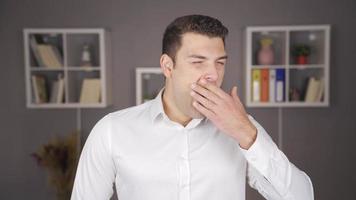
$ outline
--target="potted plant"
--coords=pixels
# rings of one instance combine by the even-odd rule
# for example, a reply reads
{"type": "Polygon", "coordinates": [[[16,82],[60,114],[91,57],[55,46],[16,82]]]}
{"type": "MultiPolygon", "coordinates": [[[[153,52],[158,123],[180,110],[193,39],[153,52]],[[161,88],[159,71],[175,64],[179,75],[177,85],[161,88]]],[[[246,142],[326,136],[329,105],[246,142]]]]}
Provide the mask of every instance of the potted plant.
{"type": "Polygon", "coordinates": [[[309,45],[303,44],[297,44],[299,45],[295,45],[292,52],[292,55],[295,57],[297,65],[298,64],[307,64],[308,62],[308,56],[310,55],[311,49],[309,45]]]}
{"type": "Polygon", "coordinates": [[[39,166],[43,168],[47,171],[48,183],[55,189],[56,195],[56,200],[66,200],[70,199],[72,189],[74,181],[75,173],[78,161],[80,151],[78,143],[79,141],[79,133],[80,132],[76,131],[65,137],[55,137],[50,140],[47,144],[41,145],[37,151],[31,154],[39,166]]]}

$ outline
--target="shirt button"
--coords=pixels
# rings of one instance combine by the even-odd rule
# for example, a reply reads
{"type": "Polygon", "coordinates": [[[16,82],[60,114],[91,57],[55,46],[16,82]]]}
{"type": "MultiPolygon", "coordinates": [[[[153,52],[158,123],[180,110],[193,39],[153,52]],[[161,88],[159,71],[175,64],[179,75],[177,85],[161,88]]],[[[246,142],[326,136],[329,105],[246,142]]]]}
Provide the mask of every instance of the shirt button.
{"type": "Polygon", "coordinates": [[[181,154],[180,159],[184,162],[188,161],[187,155],[182,155],[181,154]]]}

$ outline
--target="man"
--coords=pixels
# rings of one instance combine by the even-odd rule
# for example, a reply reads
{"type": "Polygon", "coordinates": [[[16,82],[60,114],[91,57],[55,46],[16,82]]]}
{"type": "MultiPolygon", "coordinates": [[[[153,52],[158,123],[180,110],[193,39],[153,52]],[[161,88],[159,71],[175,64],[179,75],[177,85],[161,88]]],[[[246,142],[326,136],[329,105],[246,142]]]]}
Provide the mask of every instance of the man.
{"type": "Polygon", "coordinates": [[[233,88],[229,94],[220,89],[222,83],[227,57],[225,50],[225,40],[228,30],[216,19],[207,16],[191,15],[177,18],[166,29],[163,39],[163,48],[160,64],[165,78],[165,86],[155,99],[141,105],[108,114],[95,125],[86,142],[79,163],[72,195],[72,199],[109,199],[113,193],[114,181],[119,200],[245,200],[245,189],[246,175],[249,184],[267,199],[280,200],[313,200],[313,190],[311,181],[305,173],[296,168],[278,148],[260,124],[247,114],[237,94],[237,87],[233,88]]]}

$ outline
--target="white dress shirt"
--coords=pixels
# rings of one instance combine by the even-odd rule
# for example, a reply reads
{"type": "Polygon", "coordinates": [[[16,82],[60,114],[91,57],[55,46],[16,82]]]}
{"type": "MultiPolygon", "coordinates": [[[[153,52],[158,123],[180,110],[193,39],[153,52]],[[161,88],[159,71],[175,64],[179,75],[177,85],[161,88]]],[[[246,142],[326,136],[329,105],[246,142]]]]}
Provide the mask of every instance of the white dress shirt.
{"type": "Polygon", "coordinates": [[[292,164],[278,148],[260,124],[249,115],[249,118],[258,130],[256,140],[248,150],[242,149],[236,141],[220,131],[207,119],[194,119],[185,127],[169,119],[164,112],[160,93],[155,99],[140,105],[108,114],[97,123],[91,132],[82,151],[76,175],[71,200],[99,200],[110,199],[113,193],[113,183],[115,182],[116,189],[119,200],[245,200],[245,194],[246,176],[250,186],[254,188],[268,200],[314,200],[312,183],[307,175],[292,164]]]}

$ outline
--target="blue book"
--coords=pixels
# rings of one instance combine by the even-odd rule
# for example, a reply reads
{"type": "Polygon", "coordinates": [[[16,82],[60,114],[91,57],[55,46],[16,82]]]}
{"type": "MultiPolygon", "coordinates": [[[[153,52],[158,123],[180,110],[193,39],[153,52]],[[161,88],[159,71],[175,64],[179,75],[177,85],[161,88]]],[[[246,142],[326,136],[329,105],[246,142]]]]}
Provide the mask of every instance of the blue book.
{"type": "Polygon", "coordinates": [[[275,89],[276,95],[276,102],[283,102],[285,98],[284,99],[285,93],[285,69],[276,69],[276,91],[275,89]]]}

